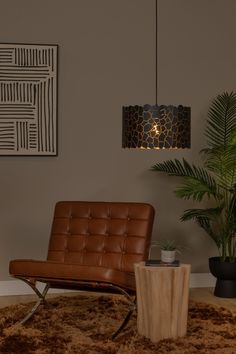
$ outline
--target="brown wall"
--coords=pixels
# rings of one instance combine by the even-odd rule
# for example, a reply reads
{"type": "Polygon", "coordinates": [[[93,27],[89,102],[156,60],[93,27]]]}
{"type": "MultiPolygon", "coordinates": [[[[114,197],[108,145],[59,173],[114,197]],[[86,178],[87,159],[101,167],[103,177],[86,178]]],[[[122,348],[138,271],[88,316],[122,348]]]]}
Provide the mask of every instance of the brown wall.
{"type": "Polygon", "coordinates": [[[194,272],[208,272],[207,258],[216,253],[215,246],[195,224],[189,223],[179,223],[179,216],[184,209],[190,207],[193,203],[177,200],[173,193],[177,180],[149,171],[150,166],[159,161],[174,158],[185,157],[191,161],[199,162],[198,152],[204,145],[203,129],[209,100],[219,93],[236,89],[236,51],[235,43],[236,22],[236,0],[159,0],[158,95],[160,103],[190,105],[192,109],[192,148],[188,151],[130,151],[121,149],[121,105],[154,103],[155,95],[155,23],[154,0],[0,0],[0,30],[1,42],[24,43],[54,43],[59,45],[59,94],[58,98],[59,148],[59,157],[0,157],[0,187],[1,193],[0,216],[0,280],[8,279],[8,259],[26,257],[45,258],[54,203],[59,200],[82,200],[145,201],[154,205],[157,213],[153,238],[163,237],[174,238],[188,247],[182,256],[183,261],[191,263],[194,272]]]}

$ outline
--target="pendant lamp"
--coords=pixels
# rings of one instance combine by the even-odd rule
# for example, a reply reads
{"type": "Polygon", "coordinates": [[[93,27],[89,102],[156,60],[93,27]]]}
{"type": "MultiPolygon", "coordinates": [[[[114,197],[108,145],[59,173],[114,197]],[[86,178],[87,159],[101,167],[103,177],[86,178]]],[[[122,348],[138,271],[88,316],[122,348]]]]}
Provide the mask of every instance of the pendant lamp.
{"type": "Polygon", "coordinates": [[[182,105],[175,106],[171,105],[158,105],[157,100],[157,90],[158,62],[157,58],[158,24],[158,5],[157,0],[155,0],[156,26],[156,36],[155,40],[156,56],[155,66],[156,76],[155,86],[156,90],[156,102],[154,105],[146,104],[142,106],[138,105],[132,106],[123,106],[122,148],[154,149],[165,149],[190,148],[190,135],[191,127],[190,123],[191,111],[190,107],[185,107],[182,105]]]}

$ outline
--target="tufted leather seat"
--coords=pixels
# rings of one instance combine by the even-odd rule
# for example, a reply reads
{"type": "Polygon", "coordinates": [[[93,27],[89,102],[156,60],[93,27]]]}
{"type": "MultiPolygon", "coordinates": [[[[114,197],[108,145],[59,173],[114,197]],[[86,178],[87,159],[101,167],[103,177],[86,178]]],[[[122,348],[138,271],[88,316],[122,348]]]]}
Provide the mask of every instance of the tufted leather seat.
{"type": "Polygon", "coordinates": [[[133,264],[147,259],[154,215],[153,207],[148,204],[140,203],[85,202],[58,202],[55,207],[55,211],[48,251],[48,256],[46,261],[29,260],[12,260],[10,263],[10,274],[16,276],[34,278],[35,280],[48,281],[58,283],[63,280],[80,281],[105,282],[116,284],[130,290],[135,290],[134,269],[133,264]]]}

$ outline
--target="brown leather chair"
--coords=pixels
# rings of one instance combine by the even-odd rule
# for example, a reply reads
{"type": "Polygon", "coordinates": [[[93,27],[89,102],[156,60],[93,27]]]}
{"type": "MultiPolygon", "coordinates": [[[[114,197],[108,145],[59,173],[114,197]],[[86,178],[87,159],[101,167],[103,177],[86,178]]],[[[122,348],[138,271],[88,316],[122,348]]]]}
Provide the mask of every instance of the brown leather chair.
{"type": "Polygon", "coordinates": [[[33,314],[41,303],[45,302],[45,297],[49,288],[89,290],[115,292],[122,292],[130,301],[130,309],[120,328],[114,333],[113,339],[127,323],[135,307],[135,291],[136,293],[134,270],[134,263],[146,260],[148,256],[154,217],[154,209],[151,205],[144,203],[112,202],[96,202],[64,201],[56,204],[49,245],[47,260],[17,259],[10,262],[9,271],[11,275],[26,282],[35,292],[38,296],[38,301],[30,312],[20,323],[25,323],[33,314]],[[46,284],[42,294],[36,287],[37,280],[46,284]]]}

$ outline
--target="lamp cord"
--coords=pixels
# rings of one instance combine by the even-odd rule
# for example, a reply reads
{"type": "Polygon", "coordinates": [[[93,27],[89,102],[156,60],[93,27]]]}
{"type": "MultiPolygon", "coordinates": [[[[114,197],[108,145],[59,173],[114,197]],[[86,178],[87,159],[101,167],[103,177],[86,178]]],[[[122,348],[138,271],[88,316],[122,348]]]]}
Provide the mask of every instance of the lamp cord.
{"type": "Polygon", "coordinates": [[[155,81],[155,94],[156,104],[157,106],[158,96],[158,82],[157,78],[158,74],[158,52],[157,54],[158,48],[158,0],[156,0],[155,3],[155,16],[156,24],[155,47],[155,81]]]}

